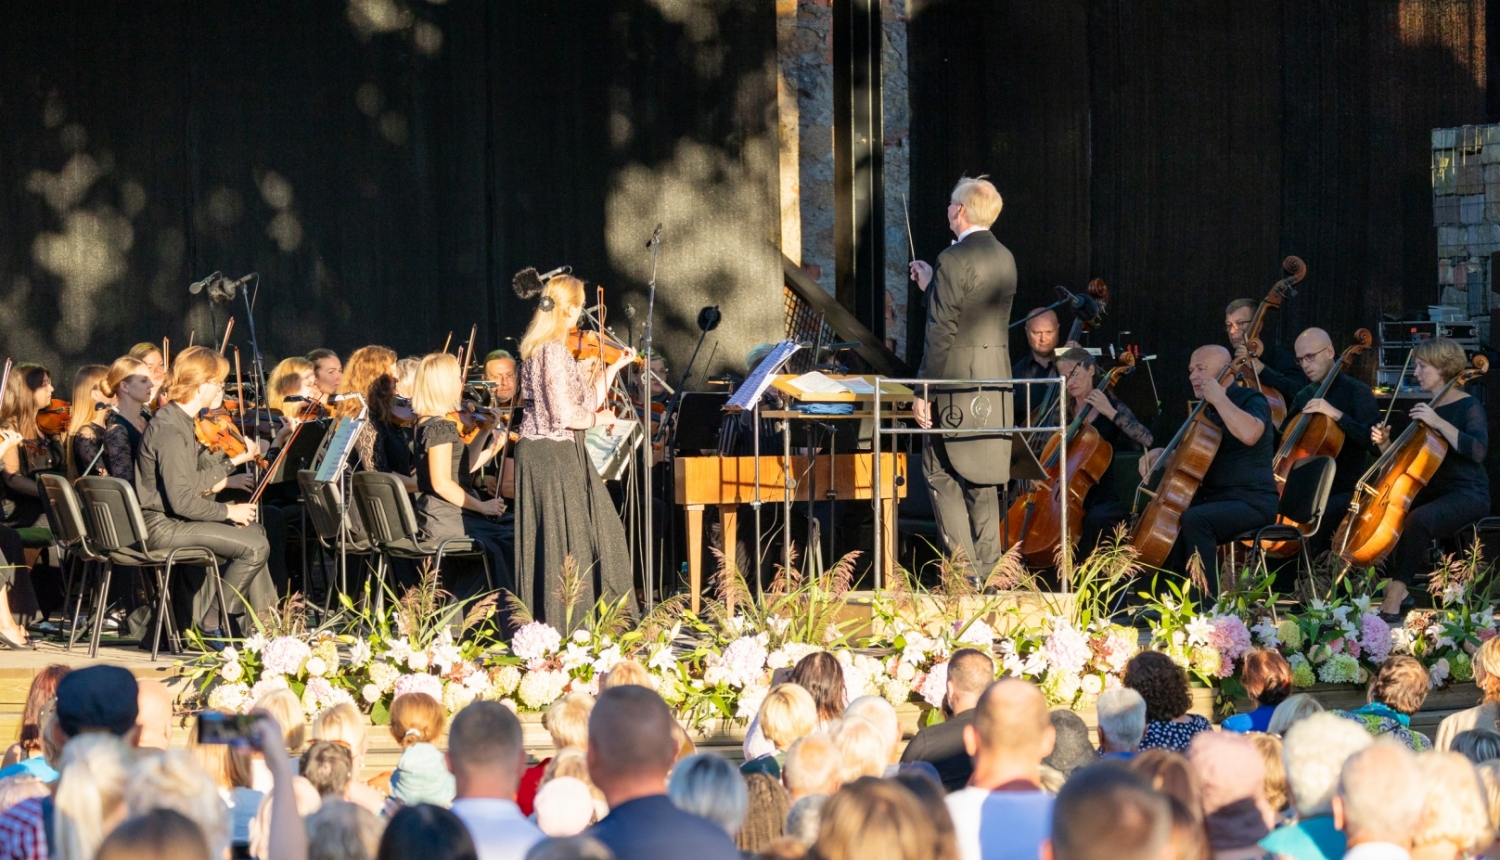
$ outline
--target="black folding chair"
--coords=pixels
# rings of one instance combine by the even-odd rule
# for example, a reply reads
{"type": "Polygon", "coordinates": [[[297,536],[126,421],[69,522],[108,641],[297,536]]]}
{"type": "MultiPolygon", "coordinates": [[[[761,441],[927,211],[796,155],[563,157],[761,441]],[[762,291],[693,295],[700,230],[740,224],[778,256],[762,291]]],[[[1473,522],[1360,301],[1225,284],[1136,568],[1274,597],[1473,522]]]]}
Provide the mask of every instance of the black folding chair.
{"type": "MultiPolygon", "coordinates": [[[[493,591],[495,584],[484,545],[468,537],[458,537],[439,540],[423,539],[420,535],[413,507],[404,486],[394,474],[366,471],[352,475],[352,490],[360,515],[375,545],[383,555],[393,558],[433,561],[435,572],[439,573],[444,557],[478,557],[483,563],[488,588],[493,591]]],[[[383,588],[377,591],[377,609],[383,608],[383,588]]]]}
{"type": "MultiPolygon", "coordinates": [[[[345,555],[364,559],[373,557],[375,561],[375,589],[383,588],[385,561],[383,554],[353,509],[344,505],[341,490],[337,482],[319,483],[313,470],[298,470],[297,479],[302,492],[304,508],[312,524],[319,544],[323,551],[336,558],[342,548],[345,555]]],[[[333,589],[330,584],[324,605],[325,614],[329,611],[333,589]]],[[[347,593],[348,581],[340,581],[339,589],[347,593]]]]}
{"type": "Polygon", "coordinates": [[[70,652],[76,641],[79,621],[91,570],[98,573],[89,655],[96,658],[107,606],[111,572],[111,566],[107,557],[97,549],[89,535],[80,499],[74,489],[62,474],[44,473],[38,477],[42,486],[46,513],[55,544],[60,553],[66,556],[72,570],[66,580],[63,609],[66,613],[70,602],[73,607],[66,651],[70,652]]]}
{"type": "Polygon", "coordinates": [[[152,635],[152,660],[157,661],[162,628],[165,623],[173,655],[182,653],[179,631],[171,616],[169,593],[172,568],[179,563],[207,566],[216,592],[221,618],[226,623],[229,615],[217,556],[207,547],[186,546],[165,550],[151,549],[142,512],[133,487],[122,480],[109,477],[88,476],[79,479],[78,487],[83,499],[88,532],[98,550],[112,564],[129,565],[156,571],[159,591],[156,621],[152,635]]]}
{"type": "Polygon", "coordinates": [[[1231,547],[1250,540],[1252,549],[1258,556],[1258,570],[1263,575],[1269,571],[1264,548],[1267,543],[1293,542],[1297,544],[1300,565],[1311,578],[1313,568],[1306,544],[1320,530],[1335,473],[1335,461],[1330,456],[1308,457],[1295,463],[1289,471],[1278,506],[1278,518],[1287,521],[1274,523],[1242,534],[1233,539],[1231,547]]]}

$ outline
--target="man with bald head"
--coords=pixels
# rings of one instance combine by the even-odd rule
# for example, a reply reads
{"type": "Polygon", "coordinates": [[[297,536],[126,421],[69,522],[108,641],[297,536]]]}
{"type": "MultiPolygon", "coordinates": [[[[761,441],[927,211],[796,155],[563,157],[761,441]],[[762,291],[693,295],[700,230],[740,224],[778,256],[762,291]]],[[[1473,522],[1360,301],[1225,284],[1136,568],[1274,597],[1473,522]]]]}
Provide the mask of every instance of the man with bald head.
{"type": "MultiPolygon", "coordinates": [[[[1017,379],[1044,379],[1058,376],[1056,355],[1061,336],[1059,316],[1052,310],[1037,308],[1029,312],[1024,326],[1029,349],[1026,355],[1012,363],[1012,376],[1017,379]]],[[[1057,391],[1051,387],[1029,386],[1020,392],[1020,401],[1026,407],[1023,415],[1030,416],[1032,423],[1040,422],[1044,411],[1056,398],[1057,391]]],[[[1047,436],[1039,435],[1028,439],[1036,449],[1047,440],[1047,436]]]]}
{"type": "Polygon", "coordinates": [[[591,779],[604,795],[611,812],[585,834],[607,845],[618,860],[740,860],[734,843],[722,828],[706,819],[677,808],[666,794],[667,777],[676,759],[678,744],[673,732],[674,720],[667,705],[652,689],[627,684],[603,691],[590,715],[587,762],[591,779]]]}
{"type": "MultiPolygon", "coordinates": [[[[1217,594],[1217,546],[1243,533],[1274,522],[1279,499],[1271,467],[1275,442],[1269,403],[1258,389],[1238,386],[1226,378],[1227,387],[1218,380],[1230,364],[1230,354],[1223,346],[1207,345],[1195,350],[1190,359],[1189,378],[1195,397],[1207,401],[1203,417],[1223,431],[1222,440],[1193,500],[1181,518],[1178,538],[1163,567],[1182,574],[1194,554],[1200,557],[1211,593],[1217,594]]],[[[1156,448],[1141,459],[1141,475],[1149,479],[1159,463],[1163,449],[1156,448]]]]}
{"type": "Polygon", "coordinates": [[[1039,786],[1042,761],[1051,753],[1055,740],[1045,697],[1032,682],[1008,677],[989,686],[977,704],[972,724],[964,729],[964,744],[975,765],[967,788],[948,795],[946,802],[954,825],[961,860],[1029,860],[1038,856],[1039,847],[1049,834],[1054,799],[1039,786]]]}
{"type": "Polygon", "coordinates": [[[1346,372],[1338,372],[1323,397],[1318,397],[1318,390],[1329,376],[1338,370],[1338,352],[1327,332],[1319,328],[1309,328],[1296,339],[1294,350],[1296,359],[1310,382],[1289,400],[1288,415],[1283,431],[1293,427],[1299,414],[1322,414],[1335,421],[1344,434],[1344,443],[1335,459],[1336,469],[1325,515],[1318,533],[1309,546],[1309,552],[1314,556],[1329,548],[1332,537],[1349,505],[1355,486],[1367,467],[1370,455],[1378,456],[1379,450],[1371,440],[1371,428],[1380,422],[1380,411],[1370,387],[1346,372]]]}

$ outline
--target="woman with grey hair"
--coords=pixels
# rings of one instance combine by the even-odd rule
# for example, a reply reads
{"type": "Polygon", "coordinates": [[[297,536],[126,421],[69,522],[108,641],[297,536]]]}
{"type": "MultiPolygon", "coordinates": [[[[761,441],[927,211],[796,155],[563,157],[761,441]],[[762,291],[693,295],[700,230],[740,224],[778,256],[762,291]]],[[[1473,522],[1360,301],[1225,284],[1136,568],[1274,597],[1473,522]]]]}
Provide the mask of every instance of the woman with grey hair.
{"type": "Polygon", "coordinates": [[[668,796],[678,808],[705,818],[722,827],[731,838],[735,837],[744,822],[748,806],[748,795],[745,782],[737,767],[722,757],[707,753],[699,753],[682,760],[674,767],[668,781],[668,796]]]}
{"type": "Polygon", "coordinates": [[[1102,692],[1096,702],[1098,732],[1102,756],[1119,759],[1127,759],[1133,756],[1138,750],[1145,731],[1147,707],[1144,699],[1139,693],[1131,689],[1122,687],[1102,692]]]}

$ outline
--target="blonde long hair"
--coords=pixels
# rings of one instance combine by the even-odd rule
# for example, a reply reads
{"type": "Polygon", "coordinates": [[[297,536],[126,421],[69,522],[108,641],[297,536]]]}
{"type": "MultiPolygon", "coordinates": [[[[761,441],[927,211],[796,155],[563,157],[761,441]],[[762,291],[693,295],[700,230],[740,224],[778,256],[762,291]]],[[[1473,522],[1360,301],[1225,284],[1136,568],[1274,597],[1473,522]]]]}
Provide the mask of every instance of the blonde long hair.
{"type": "Polygon", "coordinates": [[[55,815],[52,825],[54,846],[51,856],[60,860],[91,860],[105,837],[104,822],[113,817],[125,802],[130,769],[130,751],[119,738],[109,734],[89,733],[70,740],[64,749],[55,801],[55,815]]]}
{"type": "Polygon", "coordinates": [[[72,407],[70,421],[65,434],[64,450],[67,473],[70,479],[77,479],[79,467],[87,464],[77,464],[74,452],[73,439],[84,426],[92,423],[96,412],[93,395],[97,391],[102,392],[104,382],[110,369],[102,365],[91,364],[80,367],[75,373],[72,392],[72,407]]]}
{"type": "Polygon", "coordinates": [[[303,357],[295,356],[283,360],[275,366],[267,382],[268,392],[268,401],[270,408],[279,412],[284,412],[284,398],[293,393],[300,385],[300,378],[303,373],[315,371],[313,364],[303,357]]]}
{"type": "Polygon", "coordinates": [[[527,360],[542,344],[562,340],[568,332],[572,313],[584,305],[584,283],[579,279],[570,275],[560,275],[549,280],[543,290],[541,302],[545,305],[550,297],[552,306],[548,311],[539,307],[522,338],[519,349],[521,360],[527,360]]]}
{"type": "Polygon", "coordinates": [[[411,408],[416,415],[426,417],[442,417],[462,406],[463,384],[458,361],[452,354],[434,353],[424,357],[417,369],[412,388],[411,408]]]}

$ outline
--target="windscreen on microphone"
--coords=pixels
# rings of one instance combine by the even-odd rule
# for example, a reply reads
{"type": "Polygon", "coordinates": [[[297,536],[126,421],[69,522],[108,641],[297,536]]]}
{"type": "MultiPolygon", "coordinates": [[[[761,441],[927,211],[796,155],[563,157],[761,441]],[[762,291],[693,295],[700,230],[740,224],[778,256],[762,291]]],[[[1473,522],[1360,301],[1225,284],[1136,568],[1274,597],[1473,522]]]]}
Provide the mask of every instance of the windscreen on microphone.
{"type": "Polygon", "coordinates": [[[525,267],[514,275],[512,283],[513,289],[522,300],[529,300],[541,295],[545,285],[534,267],[525,267]]]}

